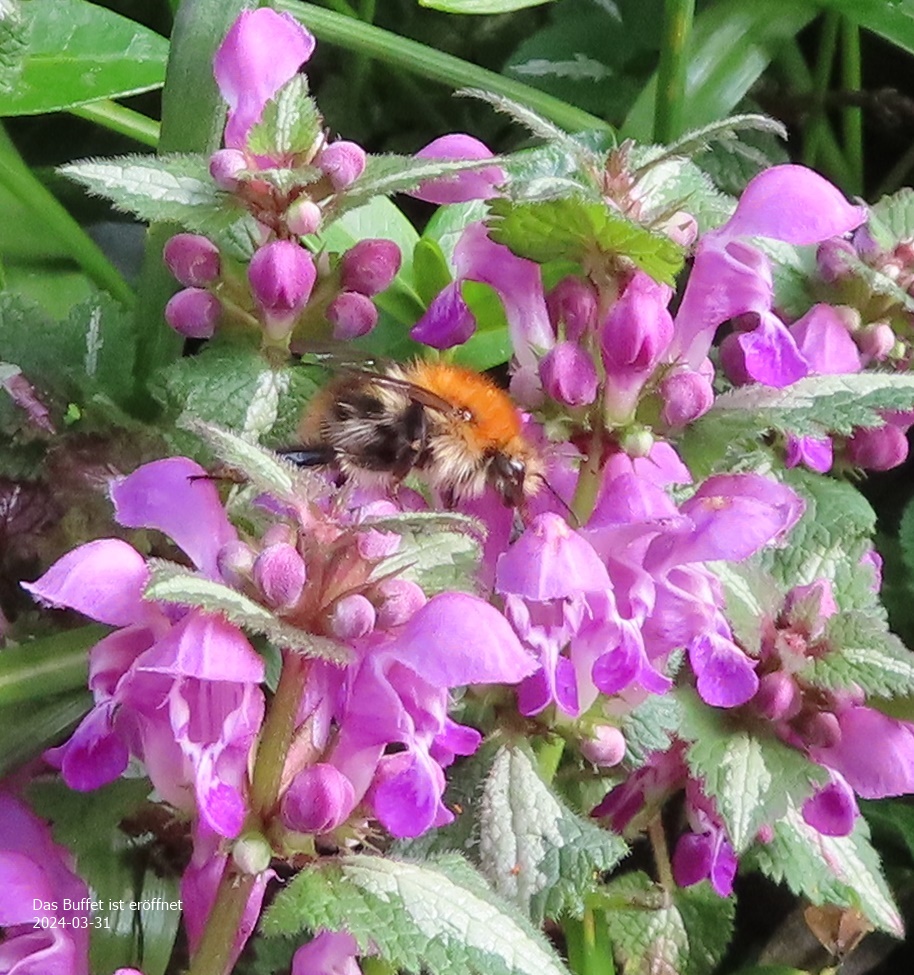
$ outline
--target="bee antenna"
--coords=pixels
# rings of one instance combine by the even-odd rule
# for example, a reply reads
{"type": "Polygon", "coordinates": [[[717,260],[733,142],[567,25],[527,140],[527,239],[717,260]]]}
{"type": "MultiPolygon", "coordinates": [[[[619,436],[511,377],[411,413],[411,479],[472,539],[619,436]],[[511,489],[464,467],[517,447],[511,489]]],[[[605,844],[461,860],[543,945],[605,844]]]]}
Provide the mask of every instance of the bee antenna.
{"type": "Polygon", "coordinates": [[[577,515],[546,478],[540,475],[540,479],[552,495],[566,511],[570,521],[576,530],[582,527],[581,521],[577,515]]]}

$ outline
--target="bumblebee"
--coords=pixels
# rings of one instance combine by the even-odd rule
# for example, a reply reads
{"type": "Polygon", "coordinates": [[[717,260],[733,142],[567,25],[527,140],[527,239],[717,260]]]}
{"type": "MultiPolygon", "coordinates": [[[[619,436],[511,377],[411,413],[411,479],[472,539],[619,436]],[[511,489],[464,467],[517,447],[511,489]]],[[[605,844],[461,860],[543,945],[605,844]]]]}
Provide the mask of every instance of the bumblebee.
{"type": "Polygon", "coordinates": [[[281,452],[292,462],[304,467],[327,465],[337,467],[344,476],[359,483],[393,487],[412,473],[454,500],[476,498],[492,485],[507,505],[516,507],[538,491],[543,481],[543,463],[536,449],[524,435],[519,412],[509,396],[485,375],[455,365],[419,360],[406,364],[392,364],[377,372],[356,368],[347,368],[313,398],[298,429],[301,445],[281,452]]]}

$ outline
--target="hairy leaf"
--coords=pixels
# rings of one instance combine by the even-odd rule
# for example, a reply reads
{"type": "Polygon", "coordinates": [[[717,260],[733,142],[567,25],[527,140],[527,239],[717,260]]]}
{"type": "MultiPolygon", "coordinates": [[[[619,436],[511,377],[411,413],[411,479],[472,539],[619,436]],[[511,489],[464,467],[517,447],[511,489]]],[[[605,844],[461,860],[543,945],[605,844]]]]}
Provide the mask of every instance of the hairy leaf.
{"type": "Polygon", "coordinates": [[[334,862],[303,871],[276,898],[262,922],[269,936],[321,929],[350,932],[364,953],[377,953],[394,968],[437,975],[567,975],[567,970],[545,938],[515,910],[496,896],[477,873],[460,857],[447,857],[426,865],[367,855],[347,855],[334,862]]]}
{"type": "Polygon", "coordinates": [[[322,120],[316,104],[309,94],[307,76],[297,73],[291,80],[287,82],[265,106],[260,121],[253,126],[248,135],[247,146],[249,151],[255,155],[273,157],[285,157],[305,152],[313,146],[321,131],[322,120]]]}

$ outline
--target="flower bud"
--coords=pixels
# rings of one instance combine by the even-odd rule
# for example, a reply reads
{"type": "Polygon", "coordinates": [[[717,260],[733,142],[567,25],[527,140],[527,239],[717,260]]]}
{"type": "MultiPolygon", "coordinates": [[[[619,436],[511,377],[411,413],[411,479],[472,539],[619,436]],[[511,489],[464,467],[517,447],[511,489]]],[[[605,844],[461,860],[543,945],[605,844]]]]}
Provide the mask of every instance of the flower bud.
{"type": "Polygon", "coordinates": [[[170,271],[179,282],[188,287],[204,287],[218,279],[220,272],[220,261],[219,250],[208,238],[197,234],[181,233],[170,238],[163,249],[163,258],[170,271]]]}
{"type": "Polygon", "coordinates": [[[398,551],[402,540],[399,534],[392,532],[369,530],[358,534],[356,542],[359,555],[367,561],[378,561],[392,555],[398,551]]]}
{"type": "Polygon", "coordinates": [[[853,465],[864,469],[881,471],[890,469],[903,463],[908,454],[908,441],[904,432],[892,424],[887,423],[880,428],[858,428],[847,442],[845,447],[847,460],[853,465]]]}
{"type": "Polygon", "coordinates": [[[240,540],[236,540],[223,545],[219,550],[216,557],[217,568],[224,581],[231,586],[238,587],[251,577],[256,556],[250,546],[240,540]]]}
{"type": "Polygon", "coordinates": [[[363,295],[370,297],[386,289],[391,283],[399,270],[401,263],[401,251],[395,242],[385,239],[366,239],[358,242],[343,255],[341,266],[341,283],[344,290],[357,292],[363,295]]]}
{"type": "Polygon", "coordinates": [[[356,180],[364,170],[366,162],[366,155],[364,150],[354,142],[340,140],[324,147],[315,160],[317,166],[326,174],[335,190],[342,190],[356,180]]]}
{"type": "Polygon", "coordinates": [[[684,247],[689,247],[697,239],[699,228],[696,218],[685,211],[677,211],[665,221],[661,229],[676,243],[684,247]]]}
{"type": "Polygon", "coordinates": [[[574,275],[569,275],[562,279],[546,296],[546,305],[550,321],[558,336],[562,334],[561,329],[564,325],[564,337],[572,341],[577,341],[586,332],[594,328],[596,322],[597,298],[593,287],[586,280],[574,275]]]}
{"type": "Polygon", "coordinates": [[[762,716],[773,721],[790,720],[798,714],[802,704],[800,692],[794,680],[786,673],[779,671],[764,675],[759,680],[758,689],[752,701],[752,706],[762,716]]]}
{"type": "Polygon", "coordinates": [[[353,594],[339,599],[333,607],[330,620],[330,630],[338,639],[347,641],[367,635],[374,629],[376,621],[376,613],[373,605],[366,597],[360,594],[353,594]]]}
{"type": "Polygon", "coordinates": [[[427,601],[425,594],[419,585],[407,579],[393,578],[380,584],[379,589],[382,599],[377,611],[377,626],[381,629],[386,629],[406,623],[427,601]]]}
{"type": "Polygon", "coordinates": [[[714,396],[711,384],[706,377],[697,372],[682,370],[670,374],[661,382],[660,393],[663,400],[662,419],[665,424],[672,428],[684,427],[708,411],[712,405],[714,396]]]}
{"type": "Polygon", "coordinates": [[[793,723],[792,727],[800,737],[806,747],[830,748],[840,744],[842,733],[837,716],[831,712],[823,711],[821,712],[809,712],[802,715],[793,723]]]}
{"type": "Polygon", "coordinates": [[[603,725],[594,729],[594,738],[582,741],[581,750],[584,757],[595,765],[603,767],[612,767],[620,763],[625,756],[626,746],[624,736],[620,729],[611,725],[603,725]]]}
{"type": "Polygon", "coordinates": [[[326,312],[327,319],[333,326],[333,337],[338,340],[350,340],[366,334],[374,328],[378,320],[378,311],[371,299],[362,294],[352,291],[342,291],[329,305],[326,312]]]}
{"type": "Polygon", "coordinates": [[[849,275],[850,269],[847,258],[857,258],[855,247],[848,241],[837,238],[833,238],[822,242],[817,249],[816,258],[820,276],[827,282],[835,282],[849,275]]]}
{"type": "Polygon", "coordinates": [[[895,345],[896,337],[894,331],[887,322],[877,322],[868,325],[861,329],[855,336],[860,352],[869,361],[881,361],[888,357],[895,345]]]}
{"type": "Polygon", "coordinates": [[[852,306],[848,305],[836,305],[830,306],[833,317],[840,321],[851,335],[854,335],[861,326],[862,323],[860,311],[852,306]]]}
{"type": "Polygon", "coordinates": [[[281,522],[275,522],[266,529],[260,539],[261,549],[278,544],[285,544],[294,545],[296,540],[296,531],[291,525],[281,522]]]}
{"type": "Polygon", "coordinates": [[[655,440],[651,432],[646,429],[634,429],[627,433],[624,437],[621,444],[623,450],[630,458],[643,458],[648,456],[653,448],[655,440]]]}
{"type": "Polygon", "coordinates": [[[855,821],[859,815],[859,809],[852,789],[842,778],[836,777],[834,781],[827,784],[806,801],[802,808],[802,815],[805,822],[823,835],[832,836],[847,836],[852,832],[855,821]]]}
{"type": "Polygon", "coordinates": [[[232,846],[232,860],[242,873],[255,876],[264,872],[269,866],[272,856],[272,849],[264,836],[255,832],[249,832],[241,835],[232,846]]]}
{"type": "Polygon", "coordinates": [[[544,389],[551,398],[570,406],[582,406],[593,402],[596,396],[598,385],[598,379],[595,367],[590,356],[574,342],[566,341],[559,343],[550,350],[539,363],[539,370],[544,389]]]}
{"type": "Polygon", "coordinates": [[[206,339],[212,337],[221,313],[221,305],[218,299],[208,291],[200,288],[187,288],[175,294],[167,303],[164,311],[165,319],[171,327],[184,336],[190,338],[206,339]]]}
{"type": "Polygon", "coordinates": [[[322,212],[320,207],[307,197],[302,196],[287,209],[285,216],[285,223],[290,232],[298,236],[304,236],[316,233],[322,222],[322,212]]]}
{"type": "Polygon", "coordinates": [[[290,829],[305,833],[322,833],[333,829],[342,823],[350,813],[354,804],[354,790],[350,780],[333,765],[320,763],[304,769],[294,778],[281,803],[281,818],[290,829]]]}
{"type": "MultiPolygon", "coordinates": [[[[488,198],[496,195],[496,187],[506,179],[502,168],[495,166],[486,166],[478,169],[470,169],[425,181],[416,189],[408,194],[424,201],[441,205],[488,198]]],[[[491,150],[480,141],[464,133],[452,133],[434,140],[414,154],[416,159],[442,160],[485,160],[493,157],[491,150]]]]}
{"type": "Polygon", "coordinates": [[[218,187],[229,192],[234,192],[238,187],[240,183],[239,175],[247,170],[248,166],[247,160],[243,152],[237,149],[219,149],[210,156],[209,170],[210,174],[218,187]]]}
{"type": "Polygon", "coordinates": [[[724,373],[733,384],[739,386],[749,384],[752,380],[746,367],[745,354],[739,340],[739,335],[734,332],[728,335],[722,340],[719,351],[720,363],[724,373]]]}
{"type": "Polygon", "coordinates": [[[255,560],[253,568],[253,578],[268,605],[280,610],[288,609],[295,605],[300,598],[307,578],[305,563],[295,547],[285,543],[278,543],[264,548],[255,560]]]}
{"type": "Polygon", "coordinates": [[[299,245],[290,241],[276,240],[259,249],[255,254],[248,268],[248,276],[254,298],[263,313],[267,334],[276,339],[282,338],[290,332],[298,315],[305,307],[311,294],[316,278],[316,269],[311,255],[299,245]]]}

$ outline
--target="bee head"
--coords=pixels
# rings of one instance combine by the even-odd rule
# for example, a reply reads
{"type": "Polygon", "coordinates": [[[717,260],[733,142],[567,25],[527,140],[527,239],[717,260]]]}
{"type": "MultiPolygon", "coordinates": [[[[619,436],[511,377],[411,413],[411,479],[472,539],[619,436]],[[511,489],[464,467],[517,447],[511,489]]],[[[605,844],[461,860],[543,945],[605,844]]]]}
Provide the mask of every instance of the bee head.
{"type": "Polygon", "coordinates": [[[506,504],[512,507],[517,507],[521,505],[526,495],[532,492],[526,484],[528,476],[528,465],[526,459],[520,456],[513,456],[503,452],[498,452],[492,455],[489,471],[489,481],[499,493],[506,504]]]}

